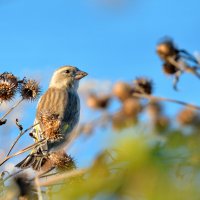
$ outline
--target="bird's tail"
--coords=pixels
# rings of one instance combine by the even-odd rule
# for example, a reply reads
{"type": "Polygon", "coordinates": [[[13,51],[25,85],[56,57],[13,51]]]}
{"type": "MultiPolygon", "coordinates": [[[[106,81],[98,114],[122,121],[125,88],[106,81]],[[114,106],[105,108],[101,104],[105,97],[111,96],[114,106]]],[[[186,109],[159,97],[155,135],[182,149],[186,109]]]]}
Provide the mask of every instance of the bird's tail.
{"type": "Polygon", "coordinates": [[[30,154],[24,159],[15,166],[16,167],[23,169],[29,168],[31,167],[34,169],[32,170],[40,171],[41,167],[43,166],[47,159],[45,154],[39,149],[38,151],[30,154]]]}

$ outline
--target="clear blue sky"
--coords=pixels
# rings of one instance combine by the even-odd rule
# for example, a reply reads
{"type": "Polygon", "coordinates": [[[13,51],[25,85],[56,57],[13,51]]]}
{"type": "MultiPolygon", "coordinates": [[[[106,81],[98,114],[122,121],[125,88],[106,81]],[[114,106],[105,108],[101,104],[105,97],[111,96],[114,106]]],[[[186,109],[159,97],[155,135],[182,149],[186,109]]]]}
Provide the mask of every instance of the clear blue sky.
{"type": "MultiPolygon", "coordinates": [[[[197,89],[200,85],[200,81],[190,75],[184,75],[181,80],[179,85],[180,89],[179,93],[172,90],[171,79],[167,78],[162,72],[161,67],[161,62],[155,54],[155,47],[158,40],[164,36],[170,36],[175,40],[177,45],[186,49],[193,53],[200,50],[199,38],[200,34],[200,14],[199,10],[200,4],[199,0],[138,0],[126,1],[123,7],[101,5],[99,0],[28,0],[0,0],[0,72],[9,71],[21,76],[31,76],[32,74],[39,79],[44,90],[47,88],[49,78],[57,67],[67,64],[74,65],[88,72],[90,78],[115,81],[120,79],[130,81],[137,76],[146,76],[152,78],[155,83],[155,94],[184,100],[193,103],[200,104],[200,94],[197,89]]],[[[168,112],[173,113],[177,106],[167,104],[167,108],[168,112]]]]}

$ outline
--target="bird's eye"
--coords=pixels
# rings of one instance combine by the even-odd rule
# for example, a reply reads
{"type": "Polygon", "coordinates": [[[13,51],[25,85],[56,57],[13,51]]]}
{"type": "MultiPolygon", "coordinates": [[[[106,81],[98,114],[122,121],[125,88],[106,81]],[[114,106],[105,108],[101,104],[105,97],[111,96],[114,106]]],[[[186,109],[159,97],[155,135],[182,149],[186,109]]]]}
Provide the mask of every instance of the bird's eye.
{"type": "Polygon", "coordinates": [[[70,73],[70,70],[66,70],[65,73],[70,73]]]}

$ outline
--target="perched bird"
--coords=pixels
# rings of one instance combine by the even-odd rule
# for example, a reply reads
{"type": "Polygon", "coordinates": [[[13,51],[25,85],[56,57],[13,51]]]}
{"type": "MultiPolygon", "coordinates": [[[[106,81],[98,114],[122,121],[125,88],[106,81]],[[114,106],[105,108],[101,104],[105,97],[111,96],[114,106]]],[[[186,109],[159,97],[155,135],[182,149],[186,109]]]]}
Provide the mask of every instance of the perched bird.
{"type": "Polygon", "coordinates": [[[45,162],[50,152],[59,150],[65,145],[69,138],[70,134],[77,124],[79,120],[80,110],[80,101],[78,96],[77,91],[79,84],[79,80],[88,75],[87,73],[79,70],[78,68],[71,66],[63,66],[55,71],[50,82],[49,87],[45,94],[40,98],[37,108],[36,116],[34,124],[39,123],[38,125],[33,128],[32,135],[36,142],[46,138],[45,144],[33,150],[26,158],[16,165],[16,167],[25,168],[31,167],[35,170],[40,170],[42,166],[45,162]]]}

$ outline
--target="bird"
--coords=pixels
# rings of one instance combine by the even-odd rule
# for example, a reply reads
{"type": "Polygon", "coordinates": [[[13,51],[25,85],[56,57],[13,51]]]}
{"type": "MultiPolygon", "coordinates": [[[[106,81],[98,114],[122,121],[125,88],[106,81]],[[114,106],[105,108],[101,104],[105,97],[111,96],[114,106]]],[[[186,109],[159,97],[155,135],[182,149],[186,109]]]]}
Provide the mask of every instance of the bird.
{"type": "Polygon", "coordinates": [[[80,80],[89,74],[85,72],[80,70],[76,67],[67,65],[59,68],[54,72],[47,90],[41,97],[38,102],[35,120],[33,124],[37,124],[32,131],[32,136],[36,142],[41,141],[43,138],[46,142],[40,146],[35,148],[26,158],[16,165],[16,167],[24,169],[31,167],[38,172],[47,159],[46,158],[50,152],[59,150],[64,147],[69,139],[71,133],[74,129],[78,123],[80,114],[80,100],[77,92],[80,80]]]}

